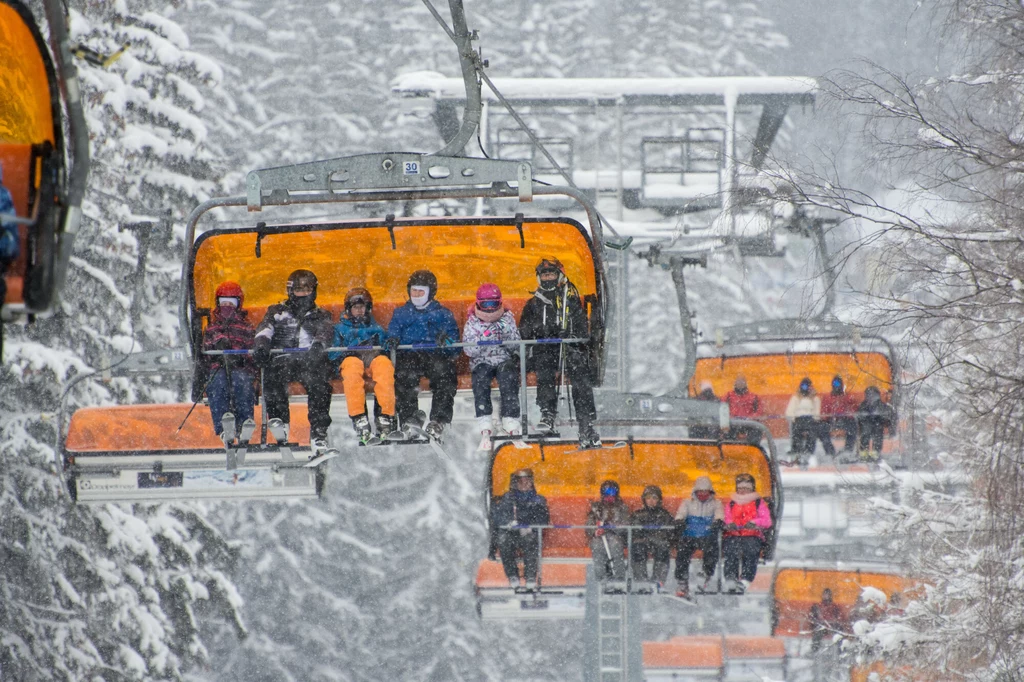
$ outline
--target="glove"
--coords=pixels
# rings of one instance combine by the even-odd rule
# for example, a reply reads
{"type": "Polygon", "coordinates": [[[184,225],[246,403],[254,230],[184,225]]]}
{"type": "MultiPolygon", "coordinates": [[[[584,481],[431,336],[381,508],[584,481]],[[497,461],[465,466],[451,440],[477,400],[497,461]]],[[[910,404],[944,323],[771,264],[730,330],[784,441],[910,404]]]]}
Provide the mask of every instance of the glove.
{"type": "Polygon", "coordinates": [[[733,530],[738,530],[738,526],[734,523],[730,523],[725,525],[725,529],[728,530],[735,531],[733,530]]]}
{"type": "Polygon", "coordinates": [[[443,330],[437,333],[435,340],[435,344],[439,346],[443,346],[447,345],[449,341],[449,337],[447,333],[443,330]]]}
{"type": "Polygon", "coordinates": [[[197,403],[202,401],[203,397],[203,387],[201,383],[195,380],[192,385],[191,392],[191,398],[193,403],[197,403]]]}
{"type": "Polygon", "coordinates": [[[258,343],[254,346],[253,353],[253,361],[257,366],[262,368],[270,365],[272,358],[269,342],[262,343],[258,343]]]}
{"type": "Polygon", "coordinates": [[[400,344],[400,339],[397,337],[389,337],[382,344],[385,351],[389,353],[389,354],[395,352],[400,344]]]}
{"type": "Polygon", "coordinates": [[[719,533],[724,529],[724,523],[721,519],[717,519],[712,522],[711,527],[712,532],[719,533]]]}
{"type": "Polygon", "coordinates": [[[228,339],[221,339],[216,342],[214,346],[216,350],[231,350],[231,344],[228,339]]]}
{"type": "Polygon", "coordinates": [[[605,534],[605,530],[603,528],[599,528],[595,530],[595,536],[597,537],[601,537],[605,534]]]}
{"type": "Polygon", "coordinates": [[[748,522],[742,527],[745,529],[757,529],[756,523],[752,522],[748,522]]]}
{"type": "Polygon", "coordinates": [[[360,345],[381,345],[381,340],[379,334],[375,334],[370,337],[359,344],[360,345]]]}

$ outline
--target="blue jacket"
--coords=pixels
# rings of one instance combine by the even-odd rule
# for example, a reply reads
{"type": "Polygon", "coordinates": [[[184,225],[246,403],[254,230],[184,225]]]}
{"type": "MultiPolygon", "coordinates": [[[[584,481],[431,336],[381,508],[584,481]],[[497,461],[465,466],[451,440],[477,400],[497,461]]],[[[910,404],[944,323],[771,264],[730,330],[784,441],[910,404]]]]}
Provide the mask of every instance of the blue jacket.
{"type": "MultiPolygon", "coordinates": [[[[20,252],[19,234],[16,223],[0,219],[0,261],[16,259],[20,252]]],[[[9,191],[0,184],[0,214],[15,214],[15,210],[12,197],[9,191]]]]}
{"type": "MultiPolygon", "coordinates": [[[[375,345],[381,345],[387,336],[385,330],[376,322],[371,313],[361,320],[349,317],[343,314],[338,324],[333,327],[334,333],[332,346],[375,345]],[[376,334],[377,340],[373,338],[376,334]]],[[[332,352],[329,355],[330,360],[335,362],[352,353],[332,352]]]]}
{"type": "MultiPolygon", "coordinates": [[[[389,338],[398,338],[401,344],[435,343],[439,333],[444,331],[452,342],[459,341],[459,330],[453,313],[435,300],[431,300],[423,310],[418,309],[410,302],[395,310],[389,325],[388,334],[389,338]]],[[[459,354],[459,349],[454,348],[440,351],[453,358],[459,354]]]]}

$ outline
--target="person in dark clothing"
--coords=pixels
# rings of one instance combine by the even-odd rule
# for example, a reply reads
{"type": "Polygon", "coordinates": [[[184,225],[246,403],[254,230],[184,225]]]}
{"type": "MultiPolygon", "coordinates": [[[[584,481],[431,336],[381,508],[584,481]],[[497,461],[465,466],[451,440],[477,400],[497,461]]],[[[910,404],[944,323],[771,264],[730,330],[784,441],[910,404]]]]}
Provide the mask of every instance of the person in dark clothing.
{"type": "MultiPolygon", "coordinates": [[[[216,435],[222,435],[224,416],[230,412],[236,425],[233,433],[223,434],[226,442],[233,441],[243,429],[252,432],[255,400],[254,380],[255,370],[251,358],[235,356],[213,356],[198,354],[196,360],[196,369],[193,380],[193,401],[201,401],[204,385],[209,401],[211,415],[216,435]]],[[[244,292],[238,283],[228,281],[220,284],[215,291],[215,306],[211,312],[210,322],[204,332],[202,346],[203,351],[220,350],[248,350],[253,347],[255,330],[248,318],[248,312],[243,308],[244,292]]]]}
{"type": "Polygon", "coordinates": [[[629,521],[629,526],[661,526],[666,528],[656,529],[633,530],[631,560],[633,579],[643,581],[654,581],[661,587],[667,579],[673,531],[673,516],[662,506],[663,498],[661,488],[655,485],[646,486],[641,497],[643,506],[631,514],[629,521]],[[648,575],[647,564],[649,556],[653,558],[652,573],[648,575]]]}
{"type": "MultiPolygon", "coordinates": [[[[716,426],[701,424],[696,424],[689,427],[689,435],[691,438],[704,439],[718,439],[721,434],[721,430],[716,426]]],[[[721,402],[716,395],[712,383],[709,381],[705,380],[700,383],[700,389],[695,399],[710,402],[721,402]]]]}
{"type": "Polygon", "coordinates": [[[518,560],[521,556],[524,576],[527,589],[533,589],[537,583],[539,563],[539,550],[538,529],[514,528],[523,525],[546,525],[550,523],[550,516],[545,498],[536,492],[532,470],[527,468],[511,473],[509,491],[494,502],[491,513],[491,526],[496,535],[495,545],[499,552],[505,573],[512,587],[520,587],[518,560]]]}
{"type": "Polygon", "coordinates": [[[834,602],[831,589],[826,588],[822,592],[821,601],[811,606],[808,619],[812,637],[812,643],[811,648],[812,652],[817,652],[821,647],[823,641],[827,638],[831,639],[834,635],[848,633],[849,629],[848,619],[841,606],[834,602]]]}
{"type": "Polygon", "coordinates": [[[585,526],[596,526],[596,528],[589,528],[585,531],[589,541],[596,576],[598,580],[624,580],[626,576],[624,554],[626,539],[626,529],[619,529],[629,523],[630,510],[620,497],[620,487],[615,480],[605,480],[600,487],[600,500],[590,502],[590,510],[585,521],[585,526]]]}
{"type": "MultiPolygon", "coordinates": [[[[20,255],[20,238],[16,222],[0,217],[0,306],[3,305],[6,295],[6,284],[4,276],[9,266],[20,255]]],[[[9,190],[2,185],[3,168],[0,163],[0,215],[15,217],[15,208],[12,196],[9,190]]]]}
{"type": "MultiPolygon", "coordinates": [[[[593,425],[596,418],[591,364],[585,347],[581,344],[534,345],[527,365],[535,372],[537,381],[537,403],[542,414],[536,428],[542,433],[553,432],[557,415],[557,385],[559,371],[569,378],[579,429],[579,440],[582,448],[596,448],[601,446],[600,438],[593,425]]],[[[519,331],[522,339],[589,338],[589,324],[578,290],[567,278],[562,264],[556,258],[545,258],[535,268],[539,288],[524,307],[519,324],[519,331]]]]}
{"type": "MultiPolygon", "coordinates": [[[[427,377],[433,395],[430,414],[425,430],[432,438],[439,439],[452,419],[457,383],[455,359],[460,352],[458,348],[440,348],[429,350],[397,350],[395,369],[396,410],[401,424],[423,428],[422,415],[418,414],[418,395],[420,377],[427,377]]],[[[442,347],[459,340],[459,330],[453,313],[437,301],[438,282],[436,276],[428,270],[419,270],[412,274],[407,283],[408,301],[394,312],[389,325],[386,346],[394,349],[400,344],[435,344],[442,347]]]]}
{"type": "Polygon", "coordinates": [[[821,398],[821,418],[822,440],[826,438],[831,439],[831,430],[840,430],[844,432],[845,438],[844,452],[849,453],[853,451],[857,435],[857,424],[854,415],[857,406],[853,397],[846,393],[842,376],[836,375],[832,380],[830,393],[821,398]]]}
{"type": "Polygon", "coordinates": [[[270,431],[284,431],[286,441],[290,415],[287,388],[289,382],[298,381],[307,392],[310,433],[314,454],[327,448],[326,437],[331,422],[330,409],[332,390],[329,379],[332,369],[326,350],[334,337],[330,312],[316,306],[317,278],[313,272],[299,269],[290,274],[287,283],[287,298],[285,302],[270,306],[256,330],[253,357],[256,364],[264,369],[263,386],[270,431]],[[271,355],[271,349],[299,348],[306,352],[271,355]]]}
{"type": "Polygon", "coordinates": [[[882,449],[885,429],[892,429],[894,418],[894,412],[891,406],[882,401],[880,390],[875,386],[870,386],[865,389],[864,400],[857,409],[856,414],[857,421],[860,431],[860,460],[865,461],[878,461],[882,449]]]}
{"type": "Polygon", "coordinates": [[[713,580],[719,557],[718,536],[724,521],[724,509],[721,501],[716,498],[711,479],[707,476],[700,476],[695,481],[690,499],[681,503],[675,516],[675,520],[678,530],[676,566],[677,596],[685,599],[689,598],[689,571],[692,556],[699,548],[702,552],[702,565],[705,581],[698,591],[703,593],[718,592],[713,580]]]}

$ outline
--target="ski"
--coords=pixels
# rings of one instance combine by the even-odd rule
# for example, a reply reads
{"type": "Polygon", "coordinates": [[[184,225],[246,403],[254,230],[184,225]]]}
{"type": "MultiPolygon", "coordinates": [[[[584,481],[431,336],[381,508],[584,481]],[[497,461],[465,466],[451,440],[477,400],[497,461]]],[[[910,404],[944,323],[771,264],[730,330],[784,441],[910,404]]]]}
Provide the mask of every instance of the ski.
{"type": "Polygon", "coordinates": [[[302,465],[307,468],[314,468],[322,464],[331,459],[338,457],[339,453],[333,450],[328,450],[310,459],[306,464],[302,465]]]}
{"type": "Polygon", "coordinates": [[[588,448],[579,448],[565,452],[565,454],[573,454],[592,451],[603,450],[616,450],[628,447],[628,443],[624,441],[618,441],[610,445],[602,445],[598,447],[588,448]]]}
{"type": "Polygon", "coordinates": [[[697,606],[697,601],[691,596],[685,597],[681,597],[675,594],[671,593],[660,593],[660,595],[674,600],[680,602],[689,606],[697,606]]]}
{"type": "Polygon", "coordinates": [[[220,435],[226,449],[230,448],[234,440],[234,436],[236,432],[236,422],[234,414],[230,412],[225,412],[222,417],[222,431],[220,435]]]}

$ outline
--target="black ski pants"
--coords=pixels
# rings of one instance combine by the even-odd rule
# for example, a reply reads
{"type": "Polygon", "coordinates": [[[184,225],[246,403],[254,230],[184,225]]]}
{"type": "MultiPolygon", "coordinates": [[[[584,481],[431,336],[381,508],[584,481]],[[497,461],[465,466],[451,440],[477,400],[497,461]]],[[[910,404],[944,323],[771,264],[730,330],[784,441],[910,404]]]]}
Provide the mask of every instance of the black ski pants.
{"type": "Polygon", "coordinates": [[[829,428],[839,430],[843,432],[845,436],[844,451],[852,451],[855,446],[858,432],[856,419],[851,416],[837,416],[832,418],[829,428]]]}
{"type": "Polygon", "coordinates": [[[667,580],[670,557],[670,542],[662,538],[642,538],[633,540],[631,562],[633,579],[641,581],[654,581],[662,584],[667,580]],[[649,556],[653,558],[652,576],[648,577],[647,562],[649,556]]]}
{"type": "Polygon", "coordinates": [[[763,542],[761,538],[756,536],[730,536],[723,539],[724,564],[723,569],[724,578],[732,580],[741,579],[751,583],[756,576],[757,568],[763,542]]]}
{"type": "Polygon", "coordinates": [[[826,421],[819,421],[810,416],[799,416],[794,419],[791,431],[791,450],[796,453],[807,454],[813,454],[818,440],[821,440],[826,454],[835,456],[835,451],[830,434],[830,424],[826,421]]]}
{"type": "Polygon", "coordinates": [[[448,425],[452,421],[457,384],[455,360],[445,353],[433,351],[398,351],[396,358],[395,382],[396,400],[396,412],[401,422],[406,423],[418,410],[419,381],[421,377],[427,377],[433,394],[429,420],[448,425]]]}
{"type": "MultiPolygon", "coordinates": [[[[573,399],[577,420],[582,423],[592,423],[596,418],[596,409],[594,399],[590,365],[587,355],[581,350],[565,345],[564,372],[571,384],[573,399]]],[[[543,415],[557,415],[557,401],[556,384],[559,367],[560,345],[534,346],[532,358],[532,367],[537,379],[537,403],[543,415]]]]}
{"type": "Polygon", "coordinates": [[[311,440],[325,439],[331,422],[330,411],[332,388],[329,381],[333,368],[325,353],[297,353],[276,356],[268,367],[264,370],[263,387],[268,419],[280,419],[286,424],[290,423],[290,415],[287,388],[289,383],[293,381],[300,383],[306,391],[308,398],[308,414],[311,440]]]}
{"type": "Polygon", "coordinates": [[[858,418],[860,429],[860,450],[869,450],[881,453],[884,439],[884,429],[887,420],[883,417],[872,415],[858,418]]]}
{"type": "Polygon", "coordinates": [[[538,538],[536,530],[516,529],[498,531],[497,543],[506,577],[519,577],[519,572],[517,560],[521,556],[523,563],[524,580],[536,582],[539,564],[538,549],[538,538]]]}
{"type": "Polygon", "coordinates": [[[493,412],[491,393],[491,381],[496,378],[498,383],[501,401],[500,417],[520,418],[519,388],[520,384],[520,367],[517,356],[499,365],[491,365],[483,362],[473,369],[471,374],[476,416],[490,416],[493,412]]]}
{"type": "Polygon", "coordinates": [[[718,535],[715,531],[701,537],[680,536],[678,540],[675,577],[682,587],[688,583],[691,558],[698,548],[702,551],[702,567],[706,579],[711,577],[714,573],[719,559],[718,544],[718,535]]]}

